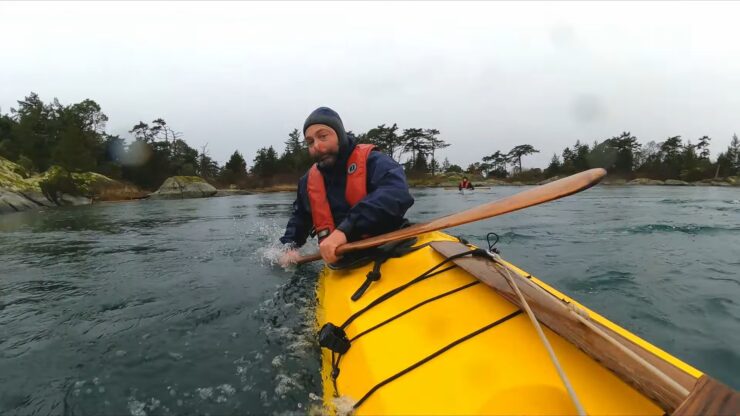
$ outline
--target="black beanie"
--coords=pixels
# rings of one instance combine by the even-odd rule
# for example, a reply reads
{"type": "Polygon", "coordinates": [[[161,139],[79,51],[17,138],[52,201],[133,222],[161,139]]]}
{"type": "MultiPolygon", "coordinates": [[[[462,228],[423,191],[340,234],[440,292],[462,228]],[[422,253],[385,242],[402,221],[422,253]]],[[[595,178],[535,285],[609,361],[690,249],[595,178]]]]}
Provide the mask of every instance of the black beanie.
{"type": "Polygon", "coordinates": [[[347,148],[348,144],[347,136],[340,116],[333,109],[326,107],[319,107],[310,114],[304,122],[303,133],[305,138],[305,133],[308,127],[315,124],[322,124],[331,127],[336,133],[338,137],[340,153],[347,148]]]}

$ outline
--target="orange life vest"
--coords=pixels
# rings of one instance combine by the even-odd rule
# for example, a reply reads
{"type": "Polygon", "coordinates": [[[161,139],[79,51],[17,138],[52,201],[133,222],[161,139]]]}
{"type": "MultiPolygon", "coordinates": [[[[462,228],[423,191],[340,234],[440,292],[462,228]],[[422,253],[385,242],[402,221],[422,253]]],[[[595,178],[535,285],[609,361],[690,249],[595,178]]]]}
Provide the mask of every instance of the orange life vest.
{"type": "MultiPolygon", "coordinates": [[[[308,197],[311,209],[312,220],[317,237],[321,240],[329,235],[336,228],[328,199],[323,176],[315,163],[309,170],[307,184],[308,197]]],[[[367,171],[367,158],[375,146],[368,144],[357,144],[347,160],[347,178],[345,192],[345,197],[351,208],[367,195],[366,183],[367,171]]]]}

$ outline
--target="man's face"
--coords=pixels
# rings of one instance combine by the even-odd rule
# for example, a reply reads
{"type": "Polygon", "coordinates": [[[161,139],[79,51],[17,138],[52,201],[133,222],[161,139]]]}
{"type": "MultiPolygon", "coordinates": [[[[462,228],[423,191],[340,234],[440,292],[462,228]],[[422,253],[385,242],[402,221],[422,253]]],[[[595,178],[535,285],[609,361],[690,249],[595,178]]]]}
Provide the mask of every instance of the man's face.
{"type": "Polygon", "coordinates": [[[321,124],[315,124],[308,127],[304,135],[307,143],[309,153],[313,160],[318,163],[321,167],[332,167],[338,158],[339,146],[339,140],[336,132],[331,127],[321,124]]]}

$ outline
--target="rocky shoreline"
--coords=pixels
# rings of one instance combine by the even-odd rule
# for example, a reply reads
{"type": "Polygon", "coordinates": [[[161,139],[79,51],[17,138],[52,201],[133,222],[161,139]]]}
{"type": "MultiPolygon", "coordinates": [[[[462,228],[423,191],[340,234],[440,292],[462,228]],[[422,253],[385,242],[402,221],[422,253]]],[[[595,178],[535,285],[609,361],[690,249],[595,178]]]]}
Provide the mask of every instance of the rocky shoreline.
{"type": "MultiPolygon", "coordinates": [[[[55,165],[43,174],[30,176],[21,166],[0,157],[0,214],[59,206],[86,205],[101,201],[122,201],[138,199],[178,199],[215,197],[277,192],[296,192],[297,184],[284,184],[247,190],[235,189],[217,189],[198,176],[175,176],[167,179],[157,191],[150,193],[133,186],[96,173],[70,173],[55,165]]],[[[689,182],[670,179],[666,181],[640,178],[629,181],[622,179],[606,179],[599,185],[608,186],[705,186],[740,187],[740,176],[734,176],[720,179],[709,179],[696,182],[689,182]]],[[[425,179],[410,179],[409,184],[411,188],[444,187],[456,187],[457,183],[453,177],[435,177],[433,181],[425,179]]],[[[554,177],[540,182],[511,182],[492,179],[473,181],[476,187],[541,185],[561,178],[554,177]]]]}
{"type": "Polygon", "coordinates": [[[31,175],[21,166],[0,157],[0,214],[12,213],[49,207],[87,205],[97,202],[122,201],[141,199],[178,199],[250,194],[254,192],[234,189],[218,190],[199,177],[193,176],[179,176],[168,178],[158,190],[152,193],[140,189],[133,185],[111,179],[103,175],[91,172],[79,173],[71,173],[58,166],[53,166],[43,174],[31,175]]]}

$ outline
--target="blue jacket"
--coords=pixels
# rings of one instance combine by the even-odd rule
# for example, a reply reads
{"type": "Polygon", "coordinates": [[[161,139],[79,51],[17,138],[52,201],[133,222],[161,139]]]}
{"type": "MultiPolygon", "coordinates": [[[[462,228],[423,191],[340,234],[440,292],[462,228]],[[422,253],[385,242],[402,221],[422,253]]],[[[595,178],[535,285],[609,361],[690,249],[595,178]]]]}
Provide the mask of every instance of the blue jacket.
{"type": "MultiPolygon", "coordinates": [[[[347,236],[349,242],[361,239],[363,235],[377,235],[398,229],[402,225],[405,213],[415,202],[410,194],[403,169],[397,162],[387,155],[378,151],[371,151],[367,161],[367,196],[351,209],[345,197],[347,159],[355,146],[354,139],[349,137],[349,146],[339,154],[336,162],[332,168],[319,168],[323,174],[328,200],[337,229],[342,230],[347,236]]],[[[291,244],[297,247],[303,246],[313,227],[307,188],[308,172],[299,181],[297,195],[285,233],[279,240],[284,244],[291,244]]]]}

